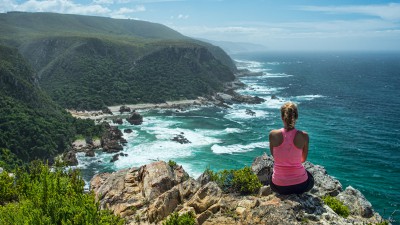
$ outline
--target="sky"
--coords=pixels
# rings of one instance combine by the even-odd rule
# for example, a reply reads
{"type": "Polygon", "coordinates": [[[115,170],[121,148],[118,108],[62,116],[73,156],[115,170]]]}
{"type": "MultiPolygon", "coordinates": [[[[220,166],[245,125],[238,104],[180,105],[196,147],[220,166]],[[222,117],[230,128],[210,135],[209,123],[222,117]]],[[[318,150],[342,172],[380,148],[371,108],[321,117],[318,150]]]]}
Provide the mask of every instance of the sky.
{"type": "Polygon", "coordinates": [[[354,0],[350,1],[337,0],[333,1],[321,0],[199,0],[0,0],[0,12],[16,11],[39,12],[52,12],[73,14],[102,16],[123,19],[132,19],[143,20],[163,24],[189,37],[202,38],[217,41],[244,42],[264,45],[268,50],[285,51],[290,51],[294,50],[305,51],[331,50],[344,51],[360,50],[365,51],[400,51],[400,1],[370,0],[354,0]]]}

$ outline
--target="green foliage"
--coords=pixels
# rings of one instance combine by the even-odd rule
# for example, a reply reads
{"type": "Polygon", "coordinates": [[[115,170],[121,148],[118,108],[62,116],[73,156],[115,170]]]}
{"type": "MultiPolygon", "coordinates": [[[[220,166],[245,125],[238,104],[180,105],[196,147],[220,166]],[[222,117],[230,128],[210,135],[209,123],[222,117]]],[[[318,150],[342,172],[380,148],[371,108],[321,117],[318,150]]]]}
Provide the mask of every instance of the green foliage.
{"type": "Polygon", "coordinates": [[[176,166],[177,164],[175,161],[171,160],[169,160],[168,163],[168,165],[172,168],[176,166]]]}
{"type": "Polygon", "coordinates": [[[246,166],[244,168],[236,170],[223,170],[216,173],[211,170],[207,168],[205,172],[210,176],[211,181],[215,181],[219,185],[223,191],[228,192],[239,192],[242,194],[248,194],[253,193],[259,189],[262,185],[257,176],[252,172],[250,167],[246,166]]]}
{"type": "Polygon", "coordinates": [[[38,80],[42,89],[46,91],[52,99],[65,108],[80,110],[98,110],[110,105],[144,103],[160,103],[171,100],[192,99],[201,96],[205,96],[221,90],[223,82],[234,80],[235,65],[228,55],[219,48],[210,44],[188,38],[163,25],[134,20],[117,20],[108,18],[42,13],[8,13],[0,15],[0,43],[11,45],[18,47],[23,55],[31,64],[33,68],[39,75],[38,80]]]}
{"type": "Polygon", "coordinates": [[[349,216],[350,212],[349,208],[346,206],[339,200],[334,197],[328,195],[322,198],[325,204],[329,206],[334,212],[343,217],[346,218],[349,216]]]}
{"type": "Polygon", "coordinates": [[[237,189],[242,193],[246,194],[247,193],[252,193],[256,191],[262,186],[258,178],[252,171],[250,167],[247,166],[239,170],[234,171],[233,174],[233,183],[236,188],[237,189]]]}
{"type": "Polygon", "coordinates": [[[0,167],[1,167],[6,170],[10,170],[13,168],[15,168],[22,165],[23,164],[21,160],[17,158],[18,157],[14,154],[8,149],[4,148],[0,148],[0,167]]]}
{"type": "Polygon", "coordinates": [[[10,169],[19,166],[23,163],[29,162],[36,159],[47,160],[51,162],[56,155],[63,152],[70,144],[74,139],[76,135],[89,136],[100,136],[104,128],[101,126],[96,126],[92,120],[87,120],[75,119],[63,109],[54,103],[36,84],[34,80],[33,72],[22,57],[18,53],[15,49],[8,48],[0,45],[0,88],[0,166],[10,169]]]}
{"type": "Polygon", "coordinates": [[[1,173],[0,174],[0,205],[4,205],[7,202],[13,201],[18,199],[18,193],[16,189],[14,187],[14,178],[11,176],[9,176],[8,171],[7,173],[6,170],[1,173]]]}
{"type": "Polygon", "coordinates": [[[30,166],[25,169],[21,168],[16,171],[15,178],[10,179],[7,173],[5,176],[4,173],[0,175],[0,184],[5,184],[0,193],[0,199],[4,205],[0,206],[0,225],[11,224],[91,224],[125,224],[121,218],[114,216],[110,211],[100,211],[98,203],[96,203],[94,193],[83,193],[84,183],[78,171],[67,171],[63,168],[51,168],[38,161],[34,161],[30,166]]]}
{"type": "Polygon", "coordinates": [[[369,224],[366,225],[389,225],[390,224],[389,221],[384,220],[384,221],[374,224],[369,223],[369,224]]]}
{"type": "Polygon", "coordinates": [[[162,223],[164,225],[193,225],[196,223],[195,216],[193,213],[194,212],[188,211],[190,212],[184,213],[181,215],[180,216],[177,212],[173,213],[169,216],[167,220],[162,223]]]}

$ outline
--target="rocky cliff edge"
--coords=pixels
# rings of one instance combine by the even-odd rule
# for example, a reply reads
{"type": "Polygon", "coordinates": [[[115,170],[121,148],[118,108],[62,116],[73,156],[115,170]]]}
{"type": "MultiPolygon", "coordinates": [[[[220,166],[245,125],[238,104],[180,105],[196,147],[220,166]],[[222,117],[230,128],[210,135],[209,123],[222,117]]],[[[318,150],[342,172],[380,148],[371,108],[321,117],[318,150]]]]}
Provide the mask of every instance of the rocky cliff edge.
{"type": "Polygon", "coordinates": [[[136,168],[125,169],[112,173],[98,174],[92,178],[90,186],[100,204],[101,209],[107,208],[126,219],[127,224],[160,224],[167,219],[168,215],[174,212],[183,213],[190,211],[194,212],[198,224],[318,224],[374,224],[382,221],[381,216],[373,210],[372,206],[360,191],[349,186],[344,191],[340,182],[327,174],[323,167],[306,162],[305,166],[313,175],[315,179],[315,186],[310,192],[299,195],[280,195],[272,192],[268,184],[272,171],[273,161],[271,157],[265,155],[255,158],[251,168],[264,185],[260,189],[258,194],[248,195],[241,195],[237,193],[224,193],[215,182],[209,182],[205,173],[196,180],[188,176],[182,167],[177,165],[170,165],[162,160],[136,168]],[[331,195],[343,202],[350,210],[350,214],[346,219],[334,212],[320,197],[331,195]]]}

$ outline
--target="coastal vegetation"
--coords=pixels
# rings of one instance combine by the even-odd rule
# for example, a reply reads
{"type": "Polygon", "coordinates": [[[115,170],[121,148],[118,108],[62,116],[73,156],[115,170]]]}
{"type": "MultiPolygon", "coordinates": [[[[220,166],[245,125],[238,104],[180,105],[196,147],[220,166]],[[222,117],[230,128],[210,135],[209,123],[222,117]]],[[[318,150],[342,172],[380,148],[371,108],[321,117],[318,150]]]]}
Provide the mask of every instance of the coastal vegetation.
{"type": "Polygon", "coordinates": [[[93,120],[83,120],[74,118],[66,111],[51,100],[40,88],[37,84],[34,73],[28,64],[16,49],[0,46],[0,87],[1,85],[0,94],[0,166],[7,169],[11,169],[36,159],[52,162],[56,155],[64,152],[70,145],[76,136],[100,136],[104,128],[100,125],[95,125],[93,120]]]}
{"type": "Polygon", "coordinates": [[[324,196],[322,199],[326,205],[328,205],[334,212],[343,217],[346,218],[350,215],[350,211],[348,207],[343,204],[342,202],[334,197],[327,195],[328,196],[324,196]]]}
{"type": "Polygon", "coordinates": [[[205,172],[210,178],[211,181],[215,181],[222,190],[226,192],[239,192],[242,194],[249,194],[253,193],[259,189],[262,185],[259,180],[257,176],[253,173],[250,167],[246,166],[244,168],[236,170],[223,170],[215,172],[207,168],[205,172]]]}
{"type": "Polygon", "coordinates": [[[165,26],[148,22],[133,20],[120,20],[100,17],[56,14],[52,13],[31,13],[13,12],[0,15],[0,24],[1,30],[0,44],[16,47],[37,74],[37,81],[41,88],[55,101],[64,108],[80,110],[100,110],[106,106],[113,105],[144,103],[160,103],[170,100],[191,99],[201,96],[206,96],[221,90],[224,82],[231,81],[235,78],[233,74],[236,68],[229,56],[221,49],[213,45],[186,37],[175,31],[165,26]]]}
{"type": "Polygon", "coordinates": [[[163,225],[192,225],[196,224],[196,220],[195,216],[192,211],[188,211],[190,212],[184,213],[181,215],[180,215],[176,212],[171,214],[167,219],[167,220],[163,222],[163,225]]]}
{"type": "Polygon", "coordinates": [[[99,206],[93,193],[84,193],[84,182],[78,171],[65,170],[65,168],[56,166],[51,168],[47,165],[39,161],[34,161],[28,166],[21,167],[15,170],[12,176],[4,170],[0,175],[0,225],[17,224],[25,224],[29,225],[40,224],[89,224],[93,225],[102,224],[107,224],[120,225],[124,224],[124,220],[117,216],[106,210],[99,210],[99,206]]]}

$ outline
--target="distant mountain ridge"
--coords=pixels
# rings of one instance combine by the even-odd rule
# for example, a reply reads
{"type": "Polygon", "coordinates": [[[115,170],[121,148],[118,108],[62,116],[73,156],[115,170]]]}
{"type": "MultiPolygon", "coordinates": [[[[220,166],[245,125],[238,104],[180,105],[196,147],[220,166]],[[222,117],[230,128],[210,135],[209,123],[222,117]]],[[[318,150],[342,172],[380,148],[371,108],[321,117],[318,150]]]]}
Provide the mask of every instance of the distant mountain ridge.
{"type": "Polygon", "coordinates": [[[235,65],[228,55],[220,48],[207,43],[189,38],[163,25],[143,21],[131,20],[122,20],[100,17],[46,13],[32,13],[12,12],[0,15],[0,44],[15,47],[32,66],[37,75],[39,86],[64,108],[85,109],[100,109],[107,105],[140,103],[145,102],[160,102],[209,95],[222,89],[224,82],[234,80],[235,65]]]}

